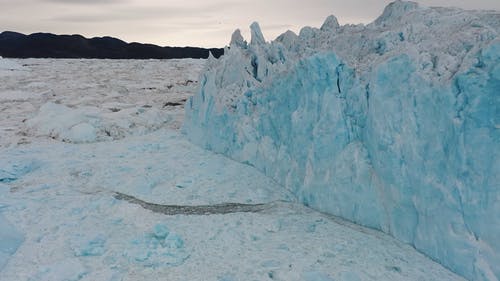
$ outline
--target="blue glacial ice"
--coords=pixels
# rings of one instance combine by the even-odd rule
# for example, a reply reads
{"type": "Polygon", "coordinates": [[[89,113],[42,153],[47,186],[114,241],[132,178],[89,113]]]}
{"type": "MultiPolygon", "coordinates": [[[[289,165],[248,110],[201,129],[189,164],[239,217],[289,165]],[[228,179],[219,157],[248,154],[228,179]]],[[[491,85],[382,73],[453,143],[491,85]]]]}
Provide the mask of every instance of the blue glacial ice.
{"type": "Polygon", "coordinates": [[[185,248],[184,240],[179,235],[169,231],[168,227],[163,224],[156,224],[151,233],[144,234],[131,241],[129,249],[127,249],[125,254],[130,260],[132,262],[141,264],[147,267],[172,266],[180,266],[190,257],[185,248]]]}
{"type": "Polygon", "coordinates": [[[390,4],[376,21],[368,25],[340,25],[332,15],[320,29],[305,26],[298,35],[290,31],[267,44],[257,23],[252,24],[252,39],[248,44],[236,30],[230,44],[219,61],[210,57],[200,79],[200,89],[187,103],[184,131],[192,141],[204,147],[256,167],[289,189],[306,205],[388,233],[414,247],[454,271],[471,280],[500,280],[500,126],[500,12],[465,11],[453,8],[425,8],[411,2],[398,1],[390,4]]]}
{"type": "Polygon", "coordinates": [[[100,256],[104,254],[106,250],[106,239],[107,241],[106,235],[100,234],[99,235],[93,236],[89,238],[84,235],[79,235],[75,237],[71,242],[71,246],[74,252],[75,256],[85,256],[83,257],[92,256],[100,256]]]}
{"type": "Polygon", "coordinates": [[[18,248],[24,241],[24,236],[0,213],[0,271],[5,266],[11,256],[15,253],[18,248]]]}
{"type": "Polygon", "coordinates": [[[31,160],[25,160],[17,162],[9,161],[11,160],[1,157],[0,160],[3,163],[0,163],[0,183],[7,183],[15,181],[27,174],[39,168],[40,164],[35,161],[31,160]]]}

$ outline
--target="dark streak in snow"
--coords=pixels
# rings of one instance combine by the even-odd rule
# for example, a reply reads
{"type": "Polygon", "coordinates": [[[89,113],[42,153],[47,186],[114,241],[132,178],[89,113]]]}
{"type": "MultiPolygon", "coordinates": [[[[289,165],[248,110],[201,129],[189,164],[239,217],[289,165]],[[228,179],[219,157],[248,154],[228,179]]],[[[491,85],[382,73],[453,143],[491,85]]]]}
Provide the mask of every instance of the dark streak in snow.
{"type": "Polygon", "coordinates": [[[130,203],[139,205],[145,209],[158,213],[169,215],[202,215],[225,214],[243,212],[252,212],[254,213],[263,211],[272,207],[272,204],[251,204],[229,203],[224,203],[212,205],[187,206],[183,205],[165,205],[150,203],[144,201],[132,196],[116,192],[113,198],[126,201],[130,203]]]}

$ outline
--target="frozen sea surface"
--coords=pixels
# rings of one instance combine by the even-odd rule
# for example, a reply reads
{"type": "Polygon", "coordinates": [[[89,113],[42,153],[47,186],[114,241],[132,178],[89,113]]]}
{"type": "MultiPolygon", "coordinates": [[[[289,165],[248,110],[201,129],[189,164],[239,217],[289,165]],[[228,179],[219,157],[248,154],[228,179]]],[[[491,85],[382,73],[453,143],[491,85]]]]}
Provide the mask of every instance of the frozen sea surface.
{"type": "Polygon", "coordinates": [[[181,103],[196,87],[197,73],[205,62],[196,60],[148,61],[46,60],[0,60],[0,65],[9,65],[8,70],[0,70],[0,281],[57,281],[80,280],[96,281],[143,280],[309,280],[464,280],[411,248],[379,232],[360,227],[314,211],[301,205],[283,188],[251,167],[233,161],[193,145],[177,130],[182,121],[182,105],[165,105],[169,103],[181,103]],[[136,118],[154,110],[156,116],[169,116],[152,120],[136,118]],[[156,209],[178,210],[174,216],[154,211],[156,209]],[[191,211],[209,207],[214,211],[205,214],[191,211]],[[240,212],[233,206],[251,206],[248,212],[240,212]],[[105,130],[114,128],[121,133],[107,135],[105,130]]]}

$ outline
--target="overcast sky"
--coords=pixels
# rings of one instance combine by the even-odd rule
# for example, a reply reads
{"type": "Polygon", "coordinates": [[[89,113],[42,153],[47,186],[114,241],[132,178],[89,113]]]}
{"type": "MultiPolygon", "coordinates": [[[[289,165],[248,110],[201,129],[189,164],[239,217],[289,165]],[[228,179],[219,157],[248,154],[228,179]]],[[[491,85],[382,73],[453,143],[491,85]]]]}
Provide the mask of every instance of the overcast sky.
{"type": "MultiPolygon", "coordinates": [[[[228,44],[231,33],[239,27],[245,37],[248,33],[248,26],[254,21],[258,21],[267,40],[271,40],[288,29],[296,31],[305,25],[319,27],[328,15],[333,14],[338,18],[341,24],[350,23],[368,23],[374,20],[391,0],[255,0],[251,1],[241,0],[184,0],[178,1],[168,0],[0,0],[0,31],[10,30],[24,33],[45,32],[60,34],[81,34],[87,37],[104,36],[109,35],[130,42],[152,43],[165,46],[185,46],[222,47],[228,44]]],[[[419,0],[420,5],[431,6],[456,6],[468,9],[491,9],[500,10],[500,0],[419,0]]]]}

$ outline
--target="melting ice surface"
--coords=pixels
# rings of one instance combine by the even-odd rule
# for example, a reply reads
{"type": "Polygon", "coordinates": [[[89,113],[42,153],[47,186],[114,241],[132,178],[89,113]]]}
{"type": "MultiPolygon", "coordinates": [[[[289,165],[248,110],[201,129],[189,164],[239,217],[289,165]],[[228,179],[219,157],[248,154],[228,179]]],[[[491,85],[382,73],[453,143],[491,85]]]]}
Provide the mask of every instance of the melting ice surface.
{"type": "Polygon", "coordinates": [[[465,11],[453,8],[423,8],[412,2],[397,1],[387,6],[382,15],[370,25],[339,25],[334,16],[329,17],[321,28],[304,27],[298,35],[288,31],[270,43],[266,43],[257,24],[251,24],[252,36],[250,43],[245,42],[237,30],[233,35],[230,46],[219,60],[210,59],[197,94],[188,101],[184,131],[194,143],[254,166],[293,192],[306,205],[385,232],[407,243],[461,275],[472,280],[500,280],[500,38],[500,13],[496,11],[465,11]]]}

